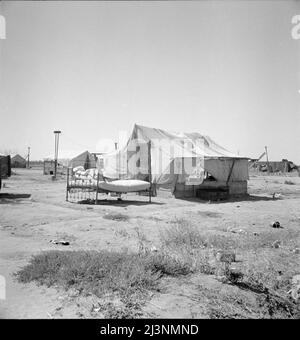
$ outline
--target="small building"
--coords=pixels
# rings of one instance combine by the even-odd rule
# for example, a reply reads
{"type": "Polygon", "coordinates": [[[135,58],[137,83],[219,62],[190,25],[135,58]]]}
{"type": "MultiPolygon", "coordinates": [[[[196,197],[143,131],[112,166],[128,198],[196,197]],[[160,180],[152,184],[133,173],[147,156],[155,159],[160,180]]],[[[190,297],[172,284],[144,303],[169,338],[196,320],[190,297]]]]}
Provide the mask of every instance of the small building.
{"type": "Polygon", "coordinates": [[[14,168],[26,168],[26,159],[19,155],[20,154],[16,154],[11,156],[11,167],[14,168]]]}
{"type": "MultiPolygon", "coordinates": [[[[55,171],[55,162],[56,161],[47,159],[48,160],[44,160],[43,165],[43,174],[46,175],[54,175],[55,171]]],[[[64,173],[65,175],[65,170],[64,165],[58,162],[57,165],[57,174],[63,175],[64,173]]]]}
{"type": "Polygon", "coordinates": [[[281,161],[268,161],[270,162],[265,161],[261,161],[251,160],[249,163],[249,170],[260,172],[279,173],[287,173],[298,170],[298,166],[293,163],[293,162],[286,159],[282,159],[281,161]]]}

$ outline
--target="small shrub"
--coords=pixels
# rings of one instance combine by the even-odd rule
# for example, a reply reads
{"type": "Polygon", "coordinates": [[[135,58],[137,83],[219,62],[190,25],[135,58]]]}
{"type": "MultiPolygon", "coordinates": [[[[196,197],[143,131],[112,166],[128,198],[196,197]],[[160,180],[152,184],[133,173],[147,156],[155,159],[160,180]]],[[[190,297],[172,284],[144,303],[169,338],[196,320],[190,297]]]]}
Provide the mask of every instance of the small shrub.
{"type": "Polygon", "coordinates": [[[147,267],[163,275],[175,276],[182,275],[186,275],[190,273],[191,269],[186,262],[179,259],[166,254],[162,254],[158,253],[159,254],[153,254],[148,257],[148,263],[147,267]]]}
{"type": "Polygon", "coordinates": [[[103,218],[110,220],[119,221],[127,221],[129,220],[129,216],[128,216],[124,214],[118,213],[116,214],[112,213],[108,213],[103,216],[103,218]]]}
{"type": "Polygon", "coordinates": [[[284,184],[291,185],[295,185],[295,183],[290,180],[286,180],[285,179],[284,184]]]}
{"type": "Polygon", "coordinates": [[[209,234],[207,237],[207,244],[211,247],[220,250],[227,251],[233,249],[237,249],[238,247],[238,241],[235,236],[231,235],[230,236],[226,235],[213,234],[209,234]]]}
{"type": "Polygon", "coordinates": [[[190,273],[198,271],[207,274],[211,274],[215,273],[216,268],[214,263],[215,261],[213,249],[209,248],[211,247],[208,237],[202,235],[197,227],[192,225],[187,220],[180,219],[173,222],[172,226],[166,229],[161,232],[162,248],[167,250],[169,254],[182,264],[185,268],[189,268],[190,273]]]}
{"type": "Polygon", "coordinates": [[[183,219],[177,219],[173,222],[171,227],[166,229],[161,232],[161,238],[163,245],[169,248],[176,248],[184,246],[187,246],[193,249],[201,247],[205,247],[207,244],[203,237],[200,233],[198,229],[187,221],[183,219]]]}

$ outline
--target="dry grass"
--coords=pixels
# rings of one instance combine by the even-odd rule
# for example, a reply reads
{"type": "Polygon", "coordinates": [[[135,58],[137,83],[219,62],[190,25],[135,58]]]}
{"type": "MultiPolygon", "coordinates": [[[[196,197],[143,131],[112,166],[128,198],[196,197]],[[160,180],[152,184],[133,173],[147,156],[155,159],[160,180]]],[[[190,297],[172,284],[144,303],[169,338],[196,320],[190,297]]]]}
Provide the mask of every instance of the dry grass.
{"type": "MultiPolygon", "coordinates": [[[[214,274],[222,277],[222,282],[239,287],[254,294],[257,304],[253,309],[252,318],[258,316],[277,318],[295,318],[299,313],[297,305],[289,299],[287,293],[290,288],[291,277],[299,272],[299,256],[290,251],[299,244],[299,230],[275,229],[267,230],[256,236],[251,233],[236,234],[230,233],[207,232],[203,234],[197,227],[192,225],[187,220],[177,220],[173,225],[161,232],[162,247],[184,264],[194,272],[198,271],[207,274],[214,274]],[[217,260],[216,254],[221,251],[225,252],[230,251],[238,255],[239,261],[231,265],[225,266],[217,260]],[[273,241],[279,241],[281,246],[277,249],[272,247],[273,241]]],[[[236,307],[229,308],[230,293],[219,295],[219,302],[210,317],[234,317],[236,307]]],[[[244,313],[236,313],[236,317],[244,317],[244,313]]]]}
{"type": "Polygon", "coordinates": [[[114,313],[118,316],[127,317],[131,317],[139,314],[141,306],[147,298],[149,291],[156,289],[159,279],[164,275],[184,275],[189,273],[189,269],[180,262],[169,256],[161,254],[135,254],[123,252],[122,253],[105,251],[48,251],[32,257],[30,263],[22,269],[16,274],[18,281],[25,283],[34,281],[41,285],[61,287],[67,290],[74,289],[80,294],[86,295],[92,294],[100,298],[109,294],[114,297],[118,297],[122,303],[114,310],[111,304],[107,305],[110,309],[106,311],[106,317],[113,317],[114,313]]]}
{"type": "Polygon", "coordinates": [[[202,247],[206,247],[206,241],[200,233],[197,227],[193,226],[187,221],[183,219],[176,219],[172,224],[172,226],[163,230],[161,233],[161,239],[164,246],[168,248],[174,248],[186,246],[192,249],[197,249],[202,247]]]}
{"type": "Polygon", "coordinates": [[[221,231],[202,231],[196,226],[183,219],[178,219],[169,226],[161,231],[161,248],[156,252],[151,251],[150,243],[139,228],[135,228],[139,253],[99,251],[55,251],[45,252],[33,257],[28,265],[17,273],[18,280],[23,283],[33,281],[50,286],[58,286],[67,289],[74,288],[82,294],[94,294],[100,298],[108,294],[118,298],[119,303],[115,304],[110,301],[99,304],[106,317],[114,318],[137,317],[142,316],[141,307],[149,296],[149,291],[157,289],[161,277],[186,275],[197,272],[212,275],[228,286],[226,292],[216,294],[208,289],[205,293],[205,298],[211,297],[210,318],[242,318],[246,317],[283,318],[295,318],[299,316],[299,310],[296,304],[290,300],[287,294],[290,288],[291,277],[299,272],[299,255],[290,251],[296,246],[299,239],[299,230],[273,229],[268,226],[266,230],[256,235],[248,232],[240,234],[221,231]],[[238,261],[224,265],[216,255],[220,252],[232,252],[237,255],[238,261]],[[241,292],[247,292],[254,297],[251,302],[241,292]],[[271,247],[274,241],[280,241],[280,248],[271,247]]]}

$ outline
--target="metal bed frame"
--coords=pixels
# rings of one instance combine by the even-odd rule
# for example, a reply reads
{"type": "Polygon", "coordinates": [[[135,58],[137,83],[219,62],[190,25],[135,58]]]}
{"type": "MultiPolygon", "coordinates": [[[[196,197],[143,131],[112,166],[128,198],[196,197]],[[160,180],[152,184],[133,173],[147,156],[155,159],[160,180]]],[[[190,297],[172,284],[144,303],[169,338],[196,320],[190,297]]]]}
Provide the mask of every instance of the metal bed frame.
{"type": "MultiPolygon", "coordinates": [[[[98,172],[96,185],[90,185],[83,184],[82,178],[77,180],[73,178],[73,168],[67,168],[67,175],[66,196],[66,201],[69,202],[69,198],[75,197],[79,200],[83,201],[84,200],[92,200],[91,196],[94,197],[95,204],[99,203],[98,202],[98,193],[108,194],[110,193],[114,194],[120,198],[122,194],[126,194],[128,192],[117,192],[113,191],[105,190],[99,187],[100,177],[100,173],[98,172]],[[71,178],[74,183],[70,185],[70,179],[71,178]]],[[[149,203],[151,203],[151,197],[154,196],[155,189],[152,182],[151,165],[151,143],[149,140],[148,145],[148,162],[149,166],[148,173],[150,186],[149,189],[136,191],[130,191],[130,193],[147,193],[149,198],[149,203]]],[[[102,178],[105,180],[105,177],[102,178]]]]}

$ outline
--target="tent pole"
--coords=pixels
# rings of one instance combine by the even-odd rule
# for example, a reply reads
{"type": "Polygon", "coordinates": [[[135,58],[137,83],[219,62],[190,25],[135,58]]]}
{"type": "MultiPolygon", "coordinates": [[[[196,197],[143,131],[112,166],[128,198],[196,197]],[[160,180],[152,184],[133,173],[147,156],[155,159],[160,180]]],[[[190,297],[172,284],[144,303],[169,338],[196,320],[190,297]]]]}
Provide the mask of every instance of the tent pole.
{"type": "Polygon", "coordinates": [[[267,161],[267,172],[269,175],[270,170],[269,163],[268,155],[267,146],[265,146],[266,157],[267,161]]]}
{"type": "Polygon", "coordinates": [[[68,197],[69,187],[69,166],[67,169],[67,181],[66,196],[66,201],[68,201],[68,197]]]}
{"type": "Polygon", "coordinates": [[[185,145],[184,140],[181,141],[182,149],[182,153],[183,157],[182,158],[182,163],[181,172],[182,178],[184,182],[183,183],[183,196],[185,199],[186,193],[185,179],[184,174],[185,174],[184,167],[184,153],[185,147],[184,149],[185,145]]]}
{"type": "Polygon", "coordinates": [[[183,196],[185,199],[185,194],[186,194],[185,190],[186,190],[185,184],[184,173],[184,157],[182,157],[182,170],[181,168],[182,173],[182,177],[184,181],[183,184],[183,196]]]}
{"type": "Polygon", "coordinates": [[[235,159],[234,158],[229,172],[229,174],[226,182],[226,186],[228,186],[229,181],[231,177],[233,169],[235,163],[235,159]]]}
{"type": "Polygon", "coordinates": [[[97,206],[98,200],[98,192],[99,178],[99,170],[98,168],[97,180],[96,195],[95,203],[97,206]]]}
{"type": "Polygon", "coordinates": [[[152,180],[151,163],[151,141],[149,141],[148,144],[148,166],[149,180],[150,184],[149,193],[149,201],[151,204],[151,198],[152,184],[152,180]]]}

